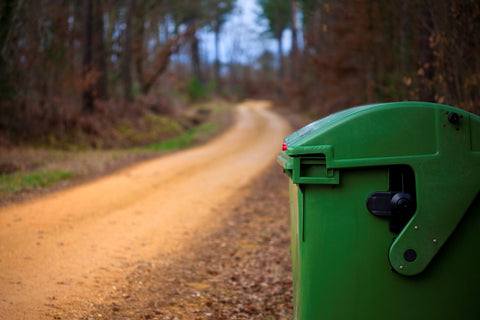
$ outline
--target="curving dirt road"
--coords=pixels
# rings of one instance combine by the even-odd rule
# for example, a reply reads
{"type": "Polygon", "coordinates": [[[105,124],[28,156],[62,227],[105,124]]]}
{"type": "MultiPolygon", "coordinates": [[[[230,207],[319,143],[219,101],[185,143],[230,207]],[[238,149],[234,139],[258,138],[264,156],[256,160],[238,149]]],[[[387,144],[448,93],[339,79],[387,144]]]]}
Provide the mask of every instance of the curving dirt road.
{"type": "Polygon", "coordinates": [[[207,145],[143,163],[82,186],[58,192],[31,202],[0,209],[0,319],[40,319],[46,317],[46,308],[54,301],[64,305],[70,300],[94,296],[102,282],[124,276],[131,262],[161,254],[173,255],[193,240],[190,236],[194,230],[205,229],[215,221],[215,212],[273,161],[280,150],[282,139],[288,134],[289,126],[282,118],[270,111],[266,102],[255,102],[251,101],[238,106],[235,125],[227,132],[207,145]]]}

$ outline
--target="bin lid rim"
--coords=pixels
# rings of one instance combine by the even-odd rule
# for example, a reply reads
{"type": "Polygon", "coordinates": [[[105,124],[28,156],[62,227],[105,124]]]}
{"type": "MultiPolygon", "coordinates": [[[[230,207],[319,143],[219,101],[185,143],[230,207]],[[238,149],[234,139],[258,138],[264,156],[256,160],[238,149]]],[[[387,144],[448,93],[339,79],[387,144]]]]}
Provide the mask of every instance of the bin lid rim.
{"type": "Polygon", "coordinates": [[[440,108],[444,110],[465,114],[480,120],[480,117],[467,111],[450,106],[441,104],[417,101],[404,101],[400,102],[393,102],[372,104],[362,105],[346,109],[329,115],[313,122],[286,137],[285,140],[288,148],[302,146],[311,139],[312,135],[318,135],[327,130],[342,123],[349,121],[353,117],[366,113],[375,112],[381,109],[381,110],[402,108],[427,108],[436,109],[440,108]]]}

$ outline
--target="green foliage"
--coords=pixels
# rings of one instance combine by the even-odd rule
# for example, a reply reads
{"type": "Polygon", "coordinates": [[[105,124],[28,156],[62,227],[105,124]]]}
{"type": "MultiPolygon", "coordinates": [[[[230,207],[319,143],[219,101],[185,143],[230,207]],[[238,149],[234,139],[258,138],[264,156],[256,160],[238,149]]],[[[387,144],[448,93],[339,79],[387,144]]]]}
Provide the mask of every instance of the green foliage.
{"type": "Polygon", "coordinates": [[[223,24],[226,18],[226,15],[230,13],[233,9],[235,4],[235,0],[199,0],[195,1],[187,0],[177,0],[175,1],[171,1],[168,5],[171,16],[176,27],[183,24],[188,24],[196,20],[203,22],[217,24],[215,23],[223,24]]]}
{"type": "Polygon", "coordinates": [[[222,26],[226,21],[227,15],[232,12],[235,6],[235,0],[209,0],[211,8],[208,13],[212,22],[212,29],[214,30],[218,28],[218,31],[222,26]]]}
{"type": "Polygon", "coordinates": [[[17,173],[5,175],[0,175],[0,194],[16,193],[36,188],[42,188],[50,186],[61,181],[66,181],[70,180],[74,177],[75,173],[71,171],[53,170],[51,171],[41,171],[30,173],[17,173]]]}
{"type": "Polygon", "coordinates": [[[211,94],[211,93],[216,92],[218,86],[216,82],[213,79],[209,81],[208,82],[206,86],[208,95],[207,98],[210,98],[211,94]]]}
{"type": "Polygon", "coordinates": [[[288,28],[290,23],[291,5],[290,0],[258,0],[258,3],[262,9],[260,16],[261,17],[266,19],[268,23],[268,28],[267,32],[277,39],[282,36],[284,30],[288,28]]]}
{"type": "Polygon", "coordinates": [[[205,87],[199,80],[197,77],[192,77],[194,78],[191,78],[187,85],[187,92],[189,100],[194,101],[204,99],[208,97],[208,93],[206,88],[205,87]]]}
{"type": "Polygon", "coordinates": [[[320,5],[320,1],[316,0],[296,0],[296,2],[300,5],[302,14],[302,23],[304,28],[308,26],[308,25],[312,23],[311,21],[314,17],[314,13],[320,5]]]}
{"type": "Polygon", "coordinates": [[[131,91],[130,95],[134,98],[139,94],[141,93],[142,89],[141,85],[138,83],[134,83],[136,84],[133,84],[131,91]]]}

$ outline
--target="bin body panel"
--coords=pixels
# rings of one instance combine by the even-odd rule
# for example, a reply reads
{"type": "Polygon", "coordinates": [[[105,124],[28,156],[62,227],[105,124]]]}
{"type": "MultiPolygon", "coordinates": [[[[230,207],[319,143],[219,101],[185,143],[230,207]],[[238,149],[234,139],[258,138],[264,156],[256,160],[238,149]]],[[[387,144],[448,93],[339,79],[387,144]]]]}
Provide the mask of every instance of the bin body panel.
{"type": "MultiPolygon", "coordinates": [[[[301,309],[300,299],[301,295],[301,285],[300,281],[301,277],[300,272],[300,260],[299,254],[301,242],[301,238],[299,234],[301,224],[299,220],[302,215],[303,218],[303,211],[299,210],[300,202],[303,207],[303,195],[296,184],[295,185],[290,178],[289,184],[291,216],[290,214],[291,231],[291,243],[292,271],[294,306],[295,312],[299,313],[301,309]],[[302,211],[302,214],[298,213],[302,211]]],[[[295,316],[299,319],[301,317],[295,316]]]]}
{"type": "Polygon", "coordinates": [[[472,147],[472,151],[476,152],[480,152],[480,119],[471,119],[472,123],[471,127],[472,147]]]}
{"type": "MultiPolygon", "coordinates": [[[[352,319],[359,310],[360,294],[363,285],[362,281],[376,272],[369,268],[390,270],[388,262],[385,258],[386,250],[385,244],[391,243],[392,236],[388,230],[388,222],[376,219],[372,216],[363,214],[364,200],[368,195],[368,191],[386,187],[388,183],[388,171],[384,169],[373,169],[364,171],[350,171],[343,174],[341,184],[337,185],[303,185],[305,196],[304,240],[300,246],[301,280],[302,294],[301,298],[302,314],[298,319],[316,319],[317,314],[327,319],[352,319]]],[[[368,290],[376,289],[370,285],[368,290]]]]}
{"type": "Polygon", "coordinates": [[[278,159],[290,179],[291,229],[294,299],[294,320],[323,319],[480,319],[480,309],[477,301],[480,296],[480,256],[478,252],[480,228],[480,117],[449,106],[415,102],[404,102],[356,107],[332,115],[306,126],[285,139],[287,148],[278,159]],[[404,192],[402,183],[392,183],[392,177],[405,170],[413,182],[410,191],[415,207],[399,230],[392,227],[392,216],[385,218],[373,215],[367,205],[370,195],[404,192]]]}
{"type": "Polygon", "coordinates": [[[302,187],[306,196],[304,200],[304,241],[298,238],[293,240],[298,246],[299,253],[294,262],[294,281],[300,282],[295,286],[295,319],[456,319],[480,319],[480,313],[477,300],[480,295],[480,273],[477,268],[480,263],[477,249],[472,243],[480,230],[480,201],[478,197],[446,245],[429,268],[423,273],[414,277],[405,277],[394,272],[388,262],[387,255],[388,249],[396,234],[389,232],[388,221],[377,218],[365,211],[364,199],[374,190],[380,190],[388,185],[388,170],[384,168],[365,170],[342,170],[342,182],[339,186],[323,185],[307,185],[302,187]]]}

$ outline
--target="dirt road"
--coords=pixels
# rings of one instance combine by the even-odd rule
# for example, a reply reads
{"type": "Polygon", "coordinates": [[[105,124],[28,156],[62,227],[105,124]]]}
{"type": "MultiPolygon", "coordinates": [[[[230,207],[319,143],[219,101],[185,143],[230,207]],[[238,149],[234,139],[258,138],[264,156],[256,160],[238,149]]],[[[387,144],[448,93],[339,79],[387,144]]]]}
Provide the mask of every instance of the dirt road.
{"type": "Polygon", "coordinates": [[[134,166],[110,176],[82,186],[55,193],[28,203],[7,207],[0,210],[0,319],[40,319],[45,317],[45,308],[54,301],[61,304],[73,299],[94,296],[102,283],[124,275],[132,261],[144,259],[160,254],[175,255],[191,242],[193,231],[204,230],[208,232],[209,226],[215,224],[215,213],[235,195],[236,191],[245,186],[273,161],[281,146],[282,138],[288,134],[289,126],[282,118],[270,111],[267,104],[262,102],[248,102],[238,106],[235,125],[227,132],[207,145],[134,166]]]}

